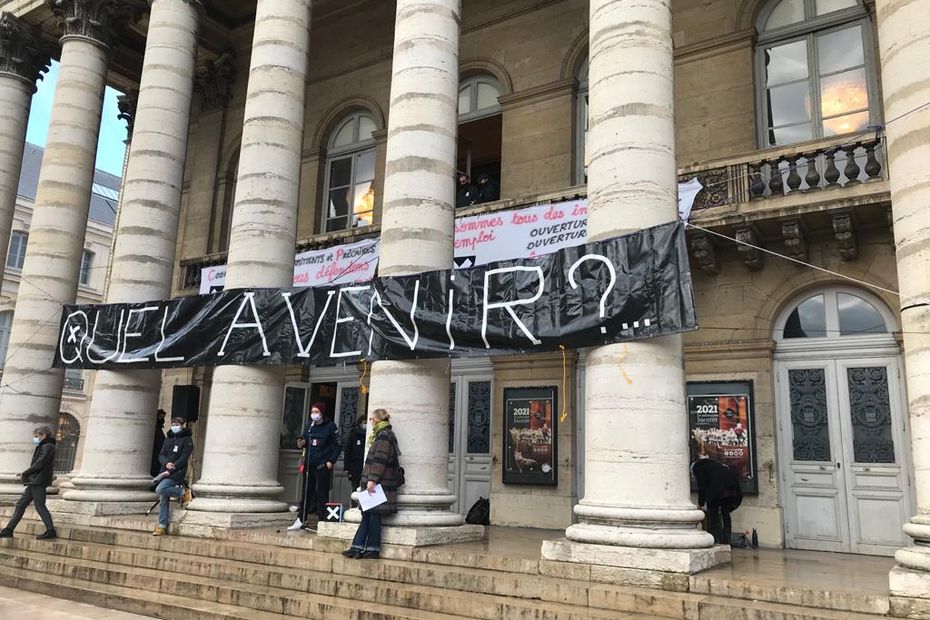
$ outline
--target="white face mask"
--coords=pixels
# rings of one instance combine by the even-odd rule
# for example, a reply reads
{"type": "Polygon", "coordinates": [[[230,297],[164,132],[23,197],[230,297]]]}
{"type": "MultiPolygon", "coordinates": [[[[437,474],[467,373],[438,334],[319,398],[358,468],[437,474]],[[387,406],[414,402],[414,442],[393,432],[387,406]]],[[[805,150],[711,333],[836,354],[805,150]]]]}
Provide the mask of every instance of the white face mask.
{"type": "Polygon", "coordinates": [[[171,431],[175,434],[177,434],[181,432],[182,428],[182,426],[178,425],[172,425],[171,427],[171,431]]]}
{"type": "Polygon", "coordinates": [[[322,414],[318,413],[311,413],[311,420],[315,422],[319,422],[322,418],[322,414]]]}
{"type": "Polygon", "coordinates": [[[41,442],[41,438],[37,437],[33,437],[32,440],[35,445],[39,445],[41,442]]]}

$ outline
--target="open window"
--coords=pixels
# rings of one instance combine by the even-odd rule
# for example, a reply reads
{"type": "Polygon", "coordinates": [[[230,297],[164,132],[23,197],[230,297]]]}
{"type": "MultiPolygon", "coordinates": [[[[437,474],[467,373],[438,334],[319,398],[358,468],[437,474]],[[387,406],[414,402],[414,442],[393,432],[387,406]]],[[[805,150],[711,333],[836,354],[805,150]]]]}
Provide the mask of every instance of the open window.
{"type": "Polygon", "coordinates": [[[467,195],[460,190],[456,205],[461,207],[500,199],[502,147],[502,115],[498,99],[501,94],[501,86],[497,79],[488,75],[476,75],[465,80],[460,84],[458,107],[459,117],[457,170],[466,175],[475,186],[479,186],[479,179],[486,177],[487,181],[475,191],[467,195]]]}
{"type": "Polygon", "coordinates": [[[376,154],[373,133],[378,125],[368,112],[358,111],[350,114],[337,125],[330,137],[327,149],[323,209],[320,232],[329,232],[372,225],[373,220],[375,189],[374,185],[376,154]]]}

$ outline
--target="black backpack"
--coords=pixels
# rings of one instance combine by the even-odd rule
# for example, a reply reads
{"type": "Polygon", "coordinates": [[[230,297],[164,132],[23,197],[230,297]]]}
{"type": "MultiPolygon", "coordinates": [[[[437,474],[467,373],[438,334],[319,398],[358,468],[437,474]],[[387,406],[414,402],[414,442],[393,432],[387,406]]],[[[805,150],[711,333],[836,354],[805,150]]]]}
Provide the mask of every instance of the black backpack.
{"type": "Polygon", "coordinates": [[[488,498],[480,497],[470,509],[465,520],[468,524],[484,525],[486,526],[490,525],[490,503],[488,498]]]}

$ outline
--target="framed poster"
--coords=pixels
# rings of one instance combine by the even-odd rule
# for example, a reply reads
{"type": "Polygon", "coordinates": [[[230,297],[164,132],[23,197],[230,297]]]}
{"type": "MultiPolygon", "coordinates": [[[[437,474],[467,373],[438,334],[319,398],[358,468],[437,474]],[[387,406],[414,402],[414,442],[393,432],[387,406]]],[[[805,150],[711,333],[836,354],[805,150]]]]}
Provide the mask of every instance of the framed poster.
{"type": "MultiPolygon", "coordinates": [[[[704,455],[724,463],[738,474],[744,494],[758,494],[758,481],[754,433],[753,386],[751,381],[735,382],[687,382],[688,413],[690,432],[691,462],[704,455]]],[[[692,490],[697,489],[692,477],[692,490]]]]}
{"type": "Polygon", "coordinates": [[[543,387],[504,388],[504,427],[503,440],[504,462],[501,481],[506,484],[557,485],[557,447],[556,443],[557,423],[557,386],[543,387]]]}

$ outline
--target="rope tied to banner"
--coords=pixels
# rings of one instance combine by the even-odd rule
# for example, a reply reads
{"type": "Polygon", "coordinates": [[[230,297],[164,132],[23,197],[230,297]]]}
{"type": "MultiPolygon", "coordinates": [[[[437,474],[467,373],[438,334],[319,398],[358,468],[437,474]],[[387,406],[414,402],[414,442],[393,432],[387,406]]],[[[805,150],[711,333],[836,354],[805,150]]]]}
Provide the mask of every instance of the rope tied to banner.
{"type": "Polygon", "coordinates": [[[367,376],[368,372],[368,368],[367,359],[362,358],[361,362],[362,366],[362,373],[359,380],[360,386],[360,391],[363,395],[367,395],[369,392],[369,387],[365,384],[365,380],[367,376]]]}
{"type": "Polygon", "coordinates": [[[562,344],[559,344],[562,361],[562,407],[559,419],[560,423],[564,423],[568,418],[567,395],[567,384],[568,380],[566,347],[562,344]]]}

